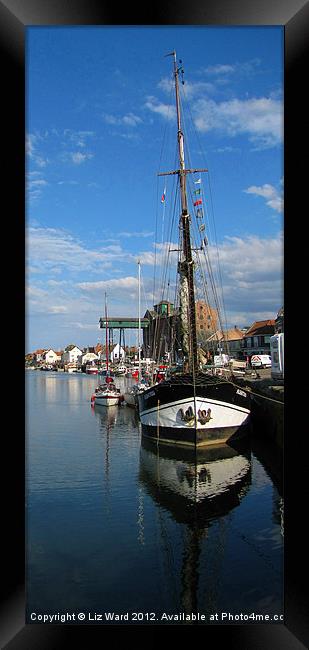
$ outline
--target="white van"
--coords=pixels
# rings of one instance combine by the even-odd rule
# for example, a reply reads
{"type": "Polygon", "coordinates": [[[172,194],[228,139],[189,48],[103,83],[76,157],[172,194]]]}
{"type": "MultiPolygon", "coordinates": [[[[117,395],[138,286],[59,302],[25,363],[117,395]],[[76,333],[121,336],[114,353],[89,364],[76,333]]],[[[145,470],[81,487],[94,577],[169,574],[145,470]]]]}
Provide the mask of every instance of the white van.
{"type": "Polygon", "coordinates": [[[270,355],[261,354],[259,355],[253,355],[251,358],[251,366],[255,368],[260,367],[260,368],[264,368],[271,367],[271,359],[270,355]]]}

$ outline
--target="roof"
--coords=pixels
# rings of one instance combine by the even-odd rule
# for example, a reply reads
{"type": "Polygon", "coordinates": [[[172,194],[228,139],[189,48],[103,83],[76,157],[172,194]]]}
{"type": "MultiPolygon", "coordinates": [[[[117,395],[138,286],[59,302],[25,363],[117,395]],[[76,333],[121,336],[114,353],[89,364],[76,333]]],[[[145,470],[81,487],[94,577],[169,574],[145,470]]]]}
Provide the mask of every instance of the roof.
{"type": "Polygon", "coordinates": [[[259,321],[255,321],[245,333],[244,336],[245,337],[256,335],[269,334],[273,333],[275,324],[275,320],[271,319],[267,320],[259,321]]]}
{"type": "Polygon", "coordinates": [[[207,341],[220,340],[224,339],[230,341],[243,339],[244,335],[244,333],[238,328],[234,327],[224,331],[224,333],[220,330],[218,330],[210,336],[207,340],[207,341]]]}

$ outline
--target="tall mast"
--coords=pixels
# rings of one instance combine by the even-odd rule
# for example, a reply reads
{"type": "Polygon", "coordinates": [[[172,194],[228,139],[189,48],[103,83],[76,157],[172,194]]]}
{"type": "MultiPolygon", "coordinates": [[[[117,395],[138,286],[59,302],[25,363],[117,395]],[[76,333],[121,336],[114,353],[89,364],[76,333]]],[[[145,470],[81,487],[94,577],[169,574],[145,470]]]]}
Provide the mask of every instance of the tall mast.
{"type": "Polygon", "coordinates": [[[141,364],[140,337],[141,320],[140,311],[140,260],[138,260],[138,379],[140,382],[141,378],[141,364]]]}
{"type": "Polygon", "coordinates": [[[108,335],[108,331],[107,312],[107,305],[106,292],[105,295],[105,315],[106,333],[106,371],[108,375],[108,366],[109,368],[108,361],[109,354],[108,335]]]}
{"type": "Polygon", "coordinates": [[[180,222],[182,233],[182,258],[179,264],[178,269],[180,276],[180,305],[182,337],[182,346],[190,372],[195,373],[198,367],[197,356],[196,315],[195,306],[194,279],[193,264],[190,233],[190,216],[188,212],[186,185],[186,175],[187,171],[193,171],[185,169],[184,151],[184,138],[181,123],[181,118],[179,88],[179,71],[183,69],[177,67],[176,52],[173,52],[174,62],[174,68],[177,120],[178,138],[179,168],[178,172],[180,183],[181,207],[181,213],[180,222]]]}

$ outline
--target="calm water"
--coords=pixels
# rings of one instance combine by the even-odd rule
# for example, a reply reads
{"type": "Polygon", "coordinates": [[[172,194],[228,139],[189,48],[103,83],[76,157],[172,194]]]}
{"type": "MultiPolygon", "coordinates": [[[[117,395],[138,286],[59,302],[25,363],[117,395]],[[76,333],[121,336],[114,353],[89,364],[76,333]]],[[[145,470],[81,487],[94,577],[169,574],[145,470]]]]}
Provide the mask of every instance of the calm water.
{"type": "MultiPolygon", "coordinates": [[[[267,447],[258,452],[248,448],[237,451],[225,446],[220,452],[208,452],[195,463],[182,452],[172,453],[167,449],[143,444],[138,419],[134,410],[127,407],[90,407],[90,396],[98,382],[97,377],[62,373],[26,371],[27,399],[27,452],[26,456],[27,498],[27,622],[39,622],[39,615],[57,615],[52,621],[59,624],[60,614],[76,616],[63,622],[107,624],[106,613],[125,614],[124,624],[180,624],[172,615],[199,613],[204,615],[203,623],[213,622],[229,622],[222,612],[233,616],[259,614],[274,616],[283,613],[283,574],[282,499],[267,467],[267,447]],[[81,612],[85,619],[76,618],[81,612]]],[[[120,378],[116,381],[122,388],[126,379],[120,378]]],[[[247,622],[256,622],[251,615],[247,622]]]]}

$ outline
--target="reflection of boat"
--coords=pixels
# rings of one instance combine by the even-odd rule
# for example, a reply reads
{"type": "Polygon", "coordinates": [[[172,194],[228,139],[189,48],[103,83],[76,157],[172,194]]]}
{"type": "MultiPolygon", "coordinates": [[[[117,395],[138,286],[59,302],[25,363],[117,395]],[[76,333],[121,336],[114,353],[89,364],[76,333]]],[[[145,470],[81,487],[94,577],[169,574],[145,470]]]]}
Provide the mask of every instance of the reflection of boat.
{"type": "Polygon", "coordinates": [[[166,505],[180,521],[190,521],[187,516],[192,510],[192,506],[196,506],[199,513],[205,517],[217,514],[223,514],[238,505],[251,476],[251,462],[248,452],[240,453],[237,449],[225,444],[202,449],[196,454],[193,450],[181,448],[174,448],[164,445],[156,445],[153,441],[143,438],[140,457],[141,478],[150,490],[155,499],[160,501],[161,505],[166,505]]]}
{"type": "Polygon", "coordinates": [[[117,405],[111,406],[107,411],[105,408],[101,408],[100,404],[95,403],[94,408],[94,412],[100,421],[101,426],[102,430],[106,428],[109,432],[111,428],[116,424],[119,411],[117,405]]]}
{"type": "MultiPolygon", "coordinates": [[[[153,438],[159,438],[168,442],[189,445],[195,448],[229,440],[233,436],[246,434],[244,426],[248,421],[250,410],[250,397],[247,390],[241,390],[229,379],[201,371],[198,351],[196,301],[197,290],[202,289],[204,303],[209,302],[208,291],[214,292],[213,300],[223,331],[222,320],[219,313],[219,302],[208,249],[202,205],[202,199],[195,196],[201,192],[201,178],[197,177],[191,184],[190,177],[197,172],[207,172],[207,169],[188,169],[185,165],[185,151],[181,112],[179,75],[183,73],[182,65],[177,63],[176,52],[172,52],[174,63],[174,78],[176,102],[178,151],[179,168],[159,175],[178,177],[177,197],[170,202],[173,206],[179,200],[179,242],[176,249],[168,249],[166,254],[168,258],[173,250],[178,252],[177,278],[176,282],[179,307],[175,313],[175,344],[181,355],[182,369],[169,378],[156,384],[138,396],[139,410],[143,434],[153,438]],[[201,287],[196,287],[199,279],[201,287]]],[[[174,208],[171,220],[171,228],[175,221],[174,208]]],[[[167,270],[162,275],[165,279],[167,270]]]]}
{"type": "MultiPolygon", "coordinates": [[[[142,438],[140,457],[140,482],[156,504],[170,513],[175,521],[187,528],[181,533],[182,545],[182,563],[176,577],[169,562],[171,544],[166,535],[166,529],[162,522],[162,545],[167,554],[167,565],[172,573],[168,578],[175,584],[179,583],[179,601],[176,611],[183,611],[181,621],[192,622],[192,615],[205,610],[205,602],[198,602],[202,597],[202,590],[199,590],[200,574],[200,558],[203,544],[207,537],[209,528],[215,523],[224,530],[225,523],[223,517],[238,505],[247,492],[251,478],[251,469],[250,452],[237,450],[226,444],[206,448],[195,453],[191,449],[173,448],[166,445],[158,445],[150,440],[142,438]]],[[[216,568],[207,577],[207,586],[214,594],[217,588],[219,564],[223,549],[221,545],[216,557],[216,568]]],[[[144,521],[139,521],[142,532],[142,541],[148,535],[144,521]]],[[[212,610],[217,608],[212,602],[212,610]]]]}

